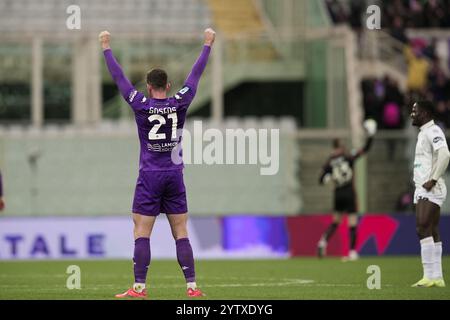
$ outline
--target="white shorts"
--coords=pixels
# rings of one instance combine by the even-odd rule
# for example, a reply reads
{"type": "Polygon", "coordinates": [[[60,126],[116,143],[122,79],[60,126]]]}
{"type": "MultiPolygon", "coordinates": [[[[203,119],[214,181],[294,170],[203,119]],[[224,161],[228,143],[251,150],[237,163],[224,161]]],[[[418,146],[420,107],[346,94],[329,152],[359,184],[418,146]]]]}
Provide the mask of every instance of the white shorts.
{"type": "Polygon", "coordinates": [[[445,202],[446,198],[447,192],[445,184],[438,184],[429,192],[425,189],[422,187],[418,187],[415,189],[414,198],[414,204],[417,204],[418,200],[422,198],[426,199],[431,202],[441,207],[444,202],[445,202]]]}

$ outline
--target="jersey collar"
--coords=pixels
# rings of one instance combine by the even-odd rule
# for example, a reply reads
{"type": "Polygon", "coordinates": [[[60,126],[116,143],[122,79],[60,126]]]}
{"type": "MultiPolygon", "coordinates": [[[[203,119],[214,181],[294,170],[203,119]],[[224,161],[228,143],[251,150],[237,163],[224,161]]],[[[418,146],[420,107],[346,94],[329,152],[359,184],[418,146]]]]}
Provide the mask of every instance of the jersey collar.
{"type": "Polygon", "coordinates": [[[421,132],[422,131],[434,125],[434,123],[435,125],[434,120],[430,120],[430,121],[420,127],[421,132]]]}

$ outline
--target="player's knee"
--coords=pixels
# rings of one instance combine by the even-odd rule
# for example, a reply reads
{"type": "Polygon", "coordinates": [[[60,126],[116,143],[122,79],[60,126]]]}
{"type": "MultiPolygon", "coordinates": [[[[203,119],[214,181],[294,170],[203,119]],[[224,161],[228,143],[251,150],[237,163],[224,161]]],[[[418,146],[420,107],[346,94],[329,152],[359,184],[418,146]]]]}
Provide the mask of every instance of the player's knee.
{"type": "Polygon", "coordinates": [[[170,225],[171,225],[172,234],[175,240],[176,240],[189,237],[188,236],[187,227],[187,217],[184,213],[184,215],[172,215],[168,216],[170,225]]]}
{"type": "Polygon", "coordinates": [[[173,230],[173,236],[175,240],[183,239],[184,238],[188,238],[188,236],[187,227],[184,225],[178,225],[180,226],[176,226],[173,230]]]}
{"type": "Polygon", "coordinates": [[[428,237],[432,235],[432,228],[430,224],[425,222],[423,223],[418,223],[416,226],[416,232],[419,237],[422,238],[428,237]]]}
{"type": "Polygon", "coordinates": [[[135,239],[143,237],[148,238],[150,235],[150,228],[145,225],[141,223],[136,223],[135,221],[134,229],[134,233],[135,239]]]}
{"type": "Polygon", "coordinates": [[[358,218],[357,216],[352,214],[353,215],[349,215],[348,220],[349,226],[352,227],[356,227],[358,223],[358,218]]]}
{"type": "Polygon", "coordinates": [[[172,231],[174,239],[176,240],[189,237],[188,236],[187,229],[187,224],[183,221],[177,221],[177,223],[174,223],[172,227],[172,231]]]}
{"type": "Polygon", "coordinates": [[[432,231],[432,235],[435,242],[439,242],[440,240],[440,235],[439,228],[437,227],[433,227],[432,231]]]}
{"type": "Polygon", "coordinates": [[[135,239],[142,238],[149,238],[150,234],[150,231],[143,228],[136,228],[135,226],[134,231],[134,235],[135,239]]]}

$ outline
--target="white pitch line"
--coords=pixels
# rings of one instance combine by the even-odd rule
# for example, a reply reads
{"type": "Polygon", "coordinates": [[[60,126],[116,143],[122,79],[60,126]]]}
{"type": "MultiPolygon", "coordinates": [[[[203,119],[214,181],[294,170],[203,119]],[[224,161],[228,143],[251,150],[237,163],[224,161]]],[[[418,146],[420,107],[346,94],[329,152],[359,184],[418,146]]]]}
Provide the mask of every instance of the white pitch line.
{"type": "Polygon", "coordinates": [[[256,283],[242,284],[238,283],[230,284],[225,284],[207,285],[203,285],[203,287],[268,287],[289,286],[301,286],[305,284],[310,284],[315,282],[312,280],[300,280],[302,281],[294,282],[290,282],[270,283],[266,283],[268,282],[262,283],[256,283]]]}

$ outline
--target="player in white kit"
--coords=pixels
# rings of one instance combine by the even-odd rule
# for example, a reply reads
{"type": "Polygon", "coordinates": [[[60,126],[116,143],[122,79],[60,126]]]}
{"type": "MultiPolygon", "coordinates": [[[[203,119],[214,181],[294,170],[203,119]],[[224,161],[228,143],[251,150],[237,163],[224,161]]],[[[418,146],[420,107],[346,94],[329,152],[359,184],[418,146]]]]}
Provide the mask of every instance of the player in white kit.
{"type": "Polygon", "coordinates": [[[416,189],[414,196],[414,202],[416,205],[416,225],[421,247],[421,258],[423,266],[423,278],[412,286],[415,287],[445,287],[443,276],[441,260],[442,254],[442,244],[440,238],[439,229],[440,209],[446,198],[447,192],[445,183],[442,177],[446,170],[450,159],[450,154],[444,133],[434,122],[435,109],[432,103],[428,101],[420,101],[413,105],[411,116],[413,125],[420,128],[415,151],[414,172],[414,181],[416,189]]]}

